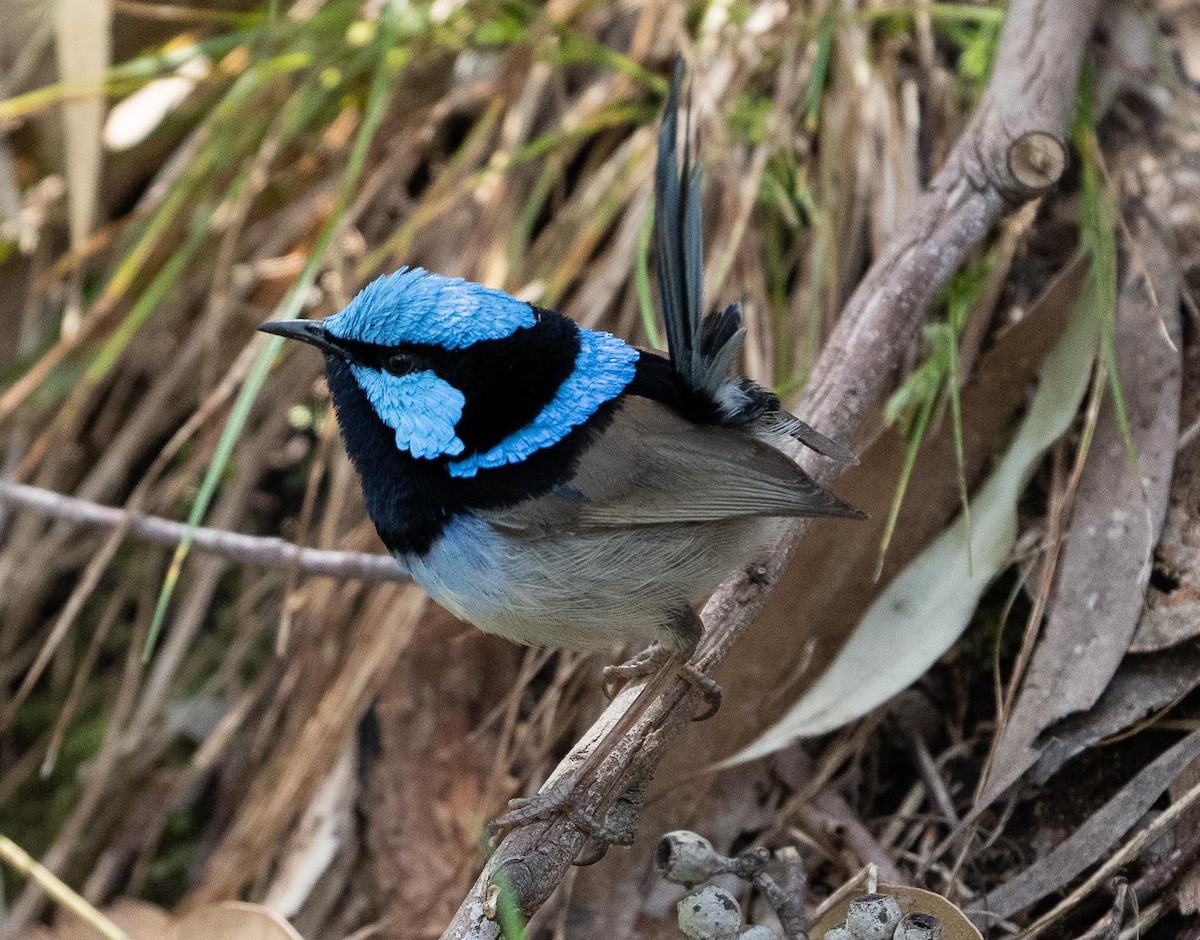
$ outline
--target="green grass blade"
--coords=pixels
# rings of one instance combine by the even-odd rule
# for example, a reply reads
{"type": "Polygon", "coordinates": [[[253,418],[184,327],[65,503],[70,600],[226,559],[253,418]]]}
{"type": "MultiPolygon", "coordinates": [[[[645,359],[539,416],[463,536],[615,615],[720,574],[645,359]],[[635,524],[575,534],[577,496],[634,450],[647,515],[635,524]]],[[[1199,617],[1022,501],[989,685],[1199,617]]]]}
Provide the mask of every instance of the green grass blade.
{"type": "MultiPolygon", "coordinates": [[[[398,22],[389,4],[381,13],[382,23],[379,54],[361,125],[358,130],[342,180],[336,204],[320,233],[303,270],[276,310],[273,319],[290,319],[301,312],[305,296],[314,282],[362,171],[370,144],[382,118],[394,86],[388,54],[397,35],[398,22]]],[[[268,336],[262,341],[259,353],[234,404],[188,518],[188,531],[175,550],[158,598],[142,658],[148,660],[162,626],[185,560],[190,551],[193,530],[201,524],[231,457],[236,443],[273,363],[283,346],[282,337],[268,336]]]]}
{"type": "Polygon", "coordinates": [[[875,581],[881,577],[887,551],[893,536],[904,497],[917,456],[936,403],[936,396],[928,396],[924,402],[910,436],[904,462],[889,513],[888,519],[882,539],[875,574],[875,581]]]}
{"type": "Polygon", "coordinates": [[[839,6],[834,0],[827,0],[826,7],[822,14],[818,31],[817,50],[808,87],[806,113],[806,125],[811,132],[817,128],[821,103],[828,76],[833,47],[837,13],[839,6]]]}
{"type": "Polygon", "coordinates": [[[1095,310],[1100,322],[1100,354],[1108,375],[1116,420],[1125,445],[1128,464],[1137,481],[1141,482],[1142,476],[1116,360],[1116,334],[1118,265],[1116,241],[1116,198],[1111,181],[1107,178],[1094,123],[1094,91],[1091,70],[1086,68],[1080,84],[1078,113],[1073,133],[1076,146],[1081,155],[1082,170],[1081,203],[1082,244],[1091,254],[1092,264],[1090,275],[1095,302],[1095,310]]]}
{"type": "Polygon", "coordinates": [[[965,471],[965,452],[963,438],[962,414],[961,409],[957,330],[947,345],[949,372],[947,381],[951,408],[952,427],[960,500],[964,517],[967,537],[967,565],[968,575],[973,577],[972,526],[970,502],[965,471]]]}

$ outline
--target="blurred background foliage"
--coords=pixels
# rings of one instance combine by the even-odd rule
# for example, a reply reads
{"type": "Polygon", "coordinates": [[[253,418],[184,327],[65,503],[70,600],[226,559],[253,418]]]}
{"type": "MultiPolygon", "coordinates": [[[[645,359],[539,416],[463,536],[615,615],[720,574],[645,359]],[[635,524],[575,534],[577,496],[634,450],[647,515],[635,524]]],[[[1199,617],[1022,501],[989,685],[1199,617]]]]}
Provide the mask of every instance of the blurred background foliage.
{"type": "MultiPolygon", "coordinates": [[[[673,55],[683,49],[692,69],[705,177],[706,292],[712,306],[743,300],[749,321],[744,373],[794,398],[848,295],[938,166],[984,94],[1006,8],[990,3],[505,0],[222,2],[8,0],[0,43],[0,462],[5,478],[127,510],[343,550],[379,551],[335,428],[318,360],[253,331],[263,319],[330,315],[370,278],[406,263],[481,281],[648,346],[661,346],[649,249],[655,128],[673,55]]],[[[598,710],[597,662],[577,655],[518,649],[456,623],[409,586],[317,578],[128,541],[0,504],[0,830],[99,906],[124,895],[171,908],[246,896],[291,918],[306,938],[340,938],[375,922],[384,936],[434,936],[448,920],[480,863],[482,822],[537,784],[598,710]]],[[[1129,148],[1152,139],[1164,149],[1154,172],[1196,195],[1195,26],[1174,4],[1115,15],[1076,130],[1074,164],[1061,193],[1008,221],[949,287],[872,432],[873,449],[841,490],[876,518],[852,546],[818,525],[801,566],[848,569],[814,579],[843,591],[822,599],[786,587],[726,678],[727,706],[703,748],[663,774],[670,783],[704,775],[686,809],[737,839],[793,837],[817,855],[814,889],[840,884],[865,858],[839,846],[800,796],[831,792],[904,873],[962,901],[1033,860],[1031,829],[958,860],[930,857],[980,776],[1003,697],[993,692],[1023,660],[1018,629],[999,629],[1038,608],[1038,591],[1022,592],[1081,442],[1085,451],[1103,400],[1123,404],[1117,366],[1118,246],[1129,148]],[[1055,272],[1083,250],[1101,362],[1083,364],[1095,404],[1042,465],[1021,502],[1021,534],[962,640],[920,688],[937,715],[916,751],[882,707],[816,746],[816,785],[785,763],[711,774],[705,766],[750,744],[805,694],[885,586],[965,508],[1010,439],[1038,367],[1080,294],[1038,306],[1055,272]],[[995,338],[1023,321],[1030,363],[995,338]],[[949,795],[928,783],[930,745],[949,795]]],[[[556,917],[587,908],[595,924],[612,924],[613,874],[586,875],[556,917]]],[[[45,911],[42,894],[5,871],[10,923],[23,931],[45,911]]],[[[1113,761],[1087,794],[1099,800],[1147,759],[1144,740],[1113,761]]],[[[647,887],[639,917],[662,915],[647,887]]],[[[1183,285],[1194,272],[1190,255],[1174,264],[1183,285]]],[[[1176,212],[1171,228],[1190,233],[1194,218],[1176,212]]],[[[578,925],[567,936],[617,936],[578,925]]]]}

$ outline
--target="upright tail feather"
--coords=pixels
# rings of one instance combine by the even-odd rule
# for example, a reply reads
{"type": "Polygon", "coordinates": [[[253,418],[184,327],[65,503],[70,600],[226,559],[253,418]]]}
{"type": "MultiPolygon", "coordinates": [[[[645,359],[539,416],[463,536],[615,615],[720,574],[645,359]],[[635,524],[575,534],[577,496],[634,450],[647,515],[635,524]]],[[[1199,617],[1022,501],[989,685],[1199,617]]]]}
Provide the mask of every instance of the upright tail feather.
{"type": "Polygon", "coordinates": [[[690,102],[685,104],[685,145],[681,164],[678,154],[678,115],[684,71],[683,58],[676,56],[671,87],[659,130],[656,178],[655,234],[659,288],[670,357],[677,374],[689,388],[712,394],[726,377],[745,335],[740,307],[734,304],[721,313],[712,313],[702,321],[703,293],[703,245],[700,172],[693,159],[690,135],[690,102]]]}
{"type": "MultiPolygon", "coordinates": [[[[728,375],[746,334],[741,306],[735,303],[720,312],[715,311],[702,318],[703,300],[703,244],[700,172],[693,160],[690,120],[690,101],[684,102],[685,128],[682,161],[678,153],[678,126],[681,91],[685,72],[682,58],[677,55],[669,93],[659,129],[655,189],[655,211],[654,228],[659,289],[670,358],[675,373],[689,389],[715,399],[728,375]]],[[[813,450],[845,464],[857,462],[850,451],[784,410],[774,395],[748,383],[757,390],[755,415],[766,411],[781,432],[787,433],[813,450]]],[[[739,385],[746,392],[745,379],[739,385]]]]}

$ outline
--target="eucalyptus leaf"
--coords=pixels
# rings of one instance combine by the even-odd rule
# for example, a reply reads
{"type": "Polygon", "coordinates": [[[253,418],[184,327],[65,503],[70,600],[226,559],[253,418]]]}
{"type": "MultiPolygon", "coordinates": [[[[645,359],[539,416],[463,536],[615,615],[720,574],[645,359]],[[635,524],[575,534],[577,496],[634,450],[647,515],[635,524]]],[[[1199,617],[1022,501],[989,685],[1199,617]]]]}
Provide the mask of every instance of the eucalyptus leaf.
{"type": "Polygon", "coordinates": [[[1092,310],[1093,295],[1089,289],[1075,306],[1064,334],[1044,360],[1034,401],[1007,453],[974,499],[970,522],[962,514],[896,578],[870,608],[829,668],[783,718],[727,763],[734,763],[771,753],[797,738],[825,734],[865,714],[915,681],[957,640],[969,622],[985,590],[1006,563],[1017,534],[1017,503],[1042,454],[1069,428],[1086,391],[1095,358],[1099,326],[1092,310]]]}

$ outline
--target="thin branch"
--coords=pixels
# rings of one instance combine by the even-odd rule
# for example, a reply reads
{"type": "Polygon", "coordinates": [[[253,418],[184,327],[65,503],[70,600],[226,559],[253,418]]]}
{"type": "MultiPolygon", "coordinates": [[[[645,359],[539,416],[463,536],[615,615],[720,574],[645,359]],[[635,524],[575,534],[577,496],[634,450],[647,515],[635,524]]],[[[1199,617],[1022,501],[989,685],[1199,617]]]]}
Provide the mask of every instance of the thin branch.
{"type": "MultiPolygon", "coordinates": [[[[939,290],[1000,217],[1055,185],[1066,163],[1065,134],[1074,109],[1075,90],[1083,54],[1097,15],[1100,0],[1014,0],[1010,7],[989,86],[968,128],[885,252],[877,259],[848,303],[814,371],[816,378],[798,413],[824,433],[848,442],[859,438],[868,410],[888,388],[903,353],[917,337],[926,313],[939,290]]],[[[502,931],[495,917],[495,884],[504,884],[526,917],[538,909],[556,888],[588,839],[580,820],[603,819],[632,782],[648,780],[675,739],[689,723],[700,701],[694,685],[673,677],[625,688],[549,778],[543,792],[573,780],[584,792],[575,812],[517,827],[501,842],[445,933],[442,940],[498,940],[502,931]],[[577,780],[582,768],[596,770],[577,780]]],[[[753,582],[745,574],[722,585],[703,609],[707,639],[692,662],[709,675],[761,609],[809,523],[801,519],[791,526],[753,582]]],[[[828,462],[809,457],[806,468],[823,484],[837,475],[828,462]]]]}
{"type": "MultiPolygon", "coordinates": [[[[270,567],[295,568],[307,574],[349,579],[407,582],[409,578],[389,555],[323,550],[301,547],[277,537],[253,536],[214,528],[197,528],[192,533],[194,550],[219,556],[228,560],[270,567]]],[[[181,541],[188,527],[184,523],[110,507],[36,487],[0,480],[0,502],[21,507],[79,525],[125,530],[128,537],[174,547],[181,541]]]]}

